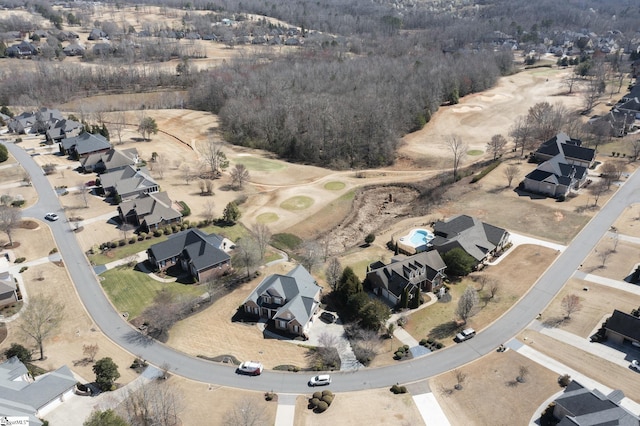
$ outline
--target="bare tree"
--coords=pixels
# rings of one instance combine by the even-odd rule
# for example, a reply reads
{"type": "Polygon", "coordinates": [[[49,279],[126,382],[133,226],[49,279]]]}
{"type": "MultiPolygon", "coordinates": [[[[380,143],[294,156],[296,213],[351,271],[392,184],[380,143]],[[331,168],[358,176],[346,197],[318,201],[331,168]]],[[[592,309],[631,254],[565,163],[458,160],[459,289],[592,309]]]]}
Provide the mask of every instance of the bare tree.
{"type": "Polygon", "coordinates": [[[313,241],[306,241],[302,246],[300,250],[300,262],[305,268],[310,274],[316,265],[317,266],[320,262],[321,254],[321,249],[317,243],[313,241]]]}
{"type": "Polygon", "coordinates": [[[340,360],[337,349],[338,345],[338,338],[334,334],[330,334],[326,332],[322,332],[318,338],[319,345],[316,349],[316,355],[321,363],[322,362],[324,369],[331,367],[337,366],[340,360]]]}
{"type": "Polygon", "coordinates": [[[504,136],[500,134],[492,135],[491,141],[487,145],[487,151],[493,155],[493,160],[495,160],[502,155],[507,144],[507,140],[504,136]]]}
{"type": "Polygon", "coordinates": [[[479,300],[477,290],[471,285],[466,288],[464,293],[460,297],[456,311],[456,316],[465,323],[466,323],[468,319],[475,315],[477,312],[477,307],[479,300]]]}
{"type": "Polygon", "coordinates": [[[640,140],[632,140],[631,143],[632,153],[631,157],[632,161],[636,161],[640,155],[640,140]]]}
{"type": "Polygon", "coordinates": [[[527,366],[523,365],[522,364],[519,368],[519,372],[516,381],[520,383],[525,383],[527,377],[529,373],[529,370],[527,366]]]}
{"type": "Polygon", "coordinates": [[[232,183],[235,188],[242,189],[244,185],[250,178],[249,172],[243,164],[236,164],[230,173],[232,181],[232,183]]]}
{"type": "Polygon", "coordinates": [[[158,175],[158,177],[161,181],[163,179],[165,171],[166,171],[168,161],[164,155],[160,154],[159,153],[156,157],[155,163],[156,167],[155,166],[155,171],[158,175]]]}
{"type": "Polygon", "coordinates": [[[21,209],[14,207],[1,205],[0,208],[0,230],[6,233],[6,234],[9,239],[9,245],[13,247],[13,241],[12,236],[15,229],[19,224],[21,220],[21,209]]]}
{"type": "Polygon", "coordinates": [[[179,391],[169,382],[157,380],[151,382],[145,383],[133,390],[129,391],[119,409],[122,413],[121,414],[130,425],[135,426],[146,426],[150,425],[167,426],[179,426],[181,422],[178,416],[183,407],[183,402],[179,391]]]}
{"type": "Polygon", "coordinates": [[[572,94],[574,86],[578,79],[575,73],[574,72],[570,72],[564,79],[563,81],[566,86],[567,86],[568,92],[567,94],[572,94]]]}
{"type": "Polygon", "coordinates": [[[569,294],[564,296],[561,302],[562,310],[563,308],[565,315],[565,319],[570,319],[572,314],[577,312],[582,309],[582,305],[579,297],[575,294],[569,294]]]}
{"type": "Polygon", "coordinates": [[[600,170],[606,184],[606,188],[609,189],[612,183],[616,181],[620,180],[621,176],[625,169],[624,165],[617,162],[607,162],[602,166],[600,170]]]}
{"type": "Polygon", "coordinates": [[[209,166],[211,172],[214,177],[217,176],[228,167],[229,163],[225,154],[222,149],[222,143],[216,142],[213,138],[209,138],[207,142],[205,143],[202,154],[203,154],[205,163],[209,166]]]}
{"type": "Polygon", "coordinates": [[[463,388],[463,384],[465,381],[467,377],[467,375],[460,370],[456,369],[453,371],[456,380],[455,389],[460,390],[463,388]]]}
{"type": "Polygon", "coordinates": [[[122,144],[122,133],[124,129],[125,125],[125,112],[121,111],[115,114],[114,120],[111,126],[114,132],[118,138],[118,144],[122,144]]]}
{"type": "Polygon", "coordinates": [[[532,126],[527,122],[527,118],[524,116],[519,116],[514,123],[511,128],[509,134],[513,138],[515,145],[516,149],[520,149],[520,156],[524,157],[525,150],[532,149],[533,145],[536,143],[534,138],[532,126]]]}
{"type": "Polygon", "coordinates": [[[325,270],[325,277],[327,282],[330,286],[332,290],[336,290],[338,284],[342,273],[342,267],[339,261],[336,257],[332,257],[329,261],[325,270]]]}
{"type": "Polygon", "coordinates": [[[79,189],[79,194],[83,202],[85,208],[88,208],[88,203],[89,201],[87,192],[88,192],[83,182],[82,181],[78,182],[77,186],[79,189]]]}
{"type": "Polygon", "coordinates": [[[206,189],[206,194],[210,196],[215,194],[213,190],[214,186],[213,180],[209,179],[208,179],[204,181],[206,189]]]}
{"type": "Polygon", "coordinates": [[[491,280],[489,283],[488,289],[489,295],[489,299],[491,300],[495,299],[500,291],[501,287],[500,282],[496,280],[491,280]]]}
{"type": "Polygon", "coordinates": [[[24,336],[33,340],[39,348],[40,354],[40,360],[44,360],[44,353],[43,344],[44,340],[51,336],[59,327],[64,317],[64,305],[56,302],[51,298],[39,294],[29,298],[29,302],[22,312],[18,323],[18,327],[24,336]]]}
{"type": "Polygon", "coordinates": [[[213,222],[215,218],[215,204],[213,200],[210,199],[204,204],[203,209],[203,216],[206,222],[209,223],[213,222]]]}
{"type": "Polygon", "coordinates": [[[609,257],[614,251],[615,250],[608,249],[604,249],[597,252],[597,255],[601,262],[600,268],[604,268],[605,267],[609,257]]]}
{"type": "Polygon", "coordinates": [[[594,206],[598,206],[599,197],[607,191],[607,186],[606,182],[602,181],[598,181],[589,187],[589,190],[590,194],[594,196],[594,206]]]}
{"type": "Polygon", "coordinates": [[[98,352],[99,348],[98,344],[89,344],[87,345],[83,345],[83,354],[93,363],[98,352]]]}
{"type": "Polygon", "coordinates": [[[204,195],[206,192],[206,185],[204,180],[199,180],[198,185],[201,192],[201,195],[204,195]]]}
{"type": "Polygon", "coordinates": [[[613,233],[612,240],[612,247],[611,251],[614,253],[617,252],[617,247],[619,243],[619,234],[616,229],[613,233]]]}
{"type": "Polygon", "coordinates": [[[468,144],[463,141],[459,136],[455,135],[450,135],[444,143],[446,148],[448,149],[452,156],[453,164],[453,175],[454,181],[458,181],[458,170],[461,164],[462,160],[466,157],[468,149],[468,144]]]}
{"type": "Polygon", "coordinates": [[[182,176],[185,181],[186,184],[188,185],[193,176],[192,177],[192,172],[191,168],[189,164],[185,162],[181,164],[180,169],[179,167],[182,176]]]}
{"type": "Polygon", "coordinates": [[[507,179],[508,183],[507,187],[511,188],[513,180],[517,178],[520,174],[520,167],[517,165],[510,165],[504,170],[504,174],[507,179]]]}
{"type": "Polygon", "coordinates": [[[236,403],[224,416],[222,425],[226,426],[267,426],[269,422],[264,410],[259,403],[249,398],[244,398],[236,403]]]}
{"type": "Polygon", "coordinates": [[[265,256],[266,250],[269,245],[272,235],[271,231],[267,225],[262,223],[256,223],[252,229],[252,233],[258,245],[261,261],[265,256]]]}
{"type": "Polygon", "coordinates": [[[251,235],[237,240],[235,246],[235,256],[237,263],[245,267],[247,273],[247,277],[250,277],[251,269],[260,261],[260,251],[256,239],[251,235]]]}

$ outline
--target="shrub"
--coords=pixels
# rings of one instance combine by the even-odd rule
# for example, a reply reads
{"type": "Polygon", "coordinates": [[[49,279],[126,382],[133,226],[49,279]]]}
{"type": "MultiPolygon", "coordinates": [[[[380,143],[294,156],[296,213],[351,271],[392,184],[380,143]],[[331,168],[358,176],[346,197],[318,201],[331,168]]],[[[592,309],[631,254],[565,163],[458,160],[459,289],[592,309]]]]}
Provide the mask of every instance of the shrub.
{"type": "Polygon", "coordinates": [[[53,254],[58,252],[58,250],[55,246],[52,250],[50,250],[49,254],[53,254]]]}
{"type": "Polygon", "coordinates": [[[118,241],[118,246],[122,247],[122,246],[126,245],[126,240],[122,239],[118,241]]]}
{"type": "Polygon", "coordinates": [[[472,178],[471,183],[476,183],[500,165],[501,161],[502,160],[496,160],[496,161],[492,163],[484,169],[477,175],[472,178]]]}
{"type": "Polygon", "coordinates": [[[314,391],[312,398],[314,398],[320,400],[322,397],[323,396],[321,391],[316,391],[315,393],[314,391]]]}
{"type": "Polygon", "coordinates": [[[163,229],[164,236],[165,235],[170,235],[172,232],[171,228],[167,227],[163,229]]]}
{"type": "Polygon", "coordinates": [[[311,407],[312,408],[318,407],[317,406],[320,401],[320,399],[316,398],[312,398],[311,400],[310,398],[309,404],[311,407]]]}
{"type": "Polygon", "coordinates": [[[134,237],[133,237],[129,239],[129,244],[134,244],[136,242],[136,238],[134,237]]]}
{"type": "Polygon", "coordinates": [[[326,395],[322,397],[321,400],[327,403],[327,405],[331,405],[332,401],[333,401],[334,397],[333,395],[326,395]]]}
{"type": "Polygon", "coordinates": [[[430,342],[426,339],[421,339],[419,343],[422,346],[427,346],[427,344],[431,344],[431,342],[430,342]]]}
{"type": "Polygon", "coordinates": [[[399,386],[396,384],[392,385],[392,386],[390,390],[392,393],[397,394],[399,393],[399,386]]]}
{"type": "Polygon", "coordinates": [[[184,217],[186,217],[190,215],[191,213],[191,211],[188,205],[183,201],[178,201],[178,204],[182,207],[182,211],[181,212],[184,217]]]}
{"type": "Polygon", "coordinates": [[[333,393],[329,390],[323,390],[322,392],[322,396],[333,396],[333,393]]]}
{"type": "Polygon", "coordinates": [[[111,243],[107,243],[109,244],[109,248],[114,249],[117,247],[117,243],[115,242],[109,242],[111,243]]]}
{"type": "Polygon", "coordinates": [[[440,342],[435,342],[435,345],[436,349],[440,349],[443,348],[444,345],[440,342]]]}
{"type": "Polygon", "coordinates": [[[316,407],[316,411],[320,412],[324,412],[328,407],[328,405],[325,401],[320,401],[317,405],[316,407]]]}
{"type": "Polygon", "coordinates": [[[27,259],[24,257],[19,257],[14,260],[14,263],[21,263],[25,261],[27,259]]]}
{"type": "Polygon", "coordinates": [[[28,269],[28,266],[24,266],[20,269],[19,273],[22,273],[28,269]]]}
{"type": "Polygon", "coordinates": [[[155,230],[153,233],[153,236],[156,237],[160,237],[162,234],[163,233],[159,230],[155,230]]]}
{"type": "MultiPolygon", "coordinates": [[[[24,205],[25,201],[26,200],[16,200],[11,203],[11,206],[16,207],[20,207],[24,205]]],[[[2,145],[0,145],[0,146],[4,146],[2,145]]]]}
{"type": "Polygon", "coordinates": [[[140,233],[137,238],[138,241],[143,241],[146,237],[147,234],[145,233],[140,233]]]}
{"type": "Polygon", "coordinates": [[[570,375],[566,374],[563,374],[565,375],[559,377],[558,382],[561,387],[567,387],[571,381],[571,379],[570,375]]]}

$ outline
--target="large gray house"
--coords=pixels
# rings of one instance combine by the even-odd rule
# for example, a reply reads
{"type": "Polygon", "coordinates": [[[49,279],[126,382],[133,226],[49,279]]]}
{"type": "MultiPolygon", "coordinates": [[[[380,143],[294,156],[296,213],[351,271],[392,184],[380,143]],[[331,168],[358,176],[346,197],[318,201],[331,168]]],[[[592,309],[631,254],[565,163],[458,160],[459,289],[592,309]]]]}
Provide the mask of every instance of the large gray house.
{"type": "Polygon", "coordinates": [[[259,284],[243,303],[244,311],[248,314],[272,321],[276,329],[298,336],[306,337],[309,328],[313,321],[313,317],[319,306],[322,288],[317,284],[315,280],[303,266],[298,265],[286,275],[274,274],[267,277],[259,284]]]}
{"type": "Polygon", "coordinates": [[[460,248],[477,260],[479,263],[482,262],[504,248],[509,242],[509,232],[502,228],[483,222],[476,218],[466,215],[459,215],[444,221],[438,221],[433,225],[435,238],[431,242],[432,246],[437,249],[440,254],[443,254],[454,248],[460,248]]]}
{"type": "Polygon", "coordinates": [[[370,264],[366,279],[373,289],[374,293],[386,299],[395,306],[401,301],[402,295],[406,292],[409,299],[419,296],[420,291],[430,292],[438,290],[443,284],[445,264],[437,250],[429,250],[410,256],[399,255],[392,258],[390,263],[386,265],[380,261],[370,264]]]}

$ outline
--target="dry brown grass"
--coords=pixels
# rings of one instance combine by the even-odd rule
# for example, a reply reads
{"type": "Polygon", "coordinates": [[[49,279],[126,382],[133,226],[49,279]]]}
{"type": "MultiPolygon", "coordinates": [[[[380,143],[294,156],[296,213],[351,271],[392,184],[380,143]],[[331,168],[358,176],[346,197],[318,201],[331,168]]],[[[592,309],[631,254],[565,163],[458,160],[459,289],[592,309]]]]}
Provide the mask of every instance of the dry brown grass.
{"type": "Polygon", "coordinates": [[[391,424],[414,425],[424,424],[421,416],[412,399],[410,394],[393,395],[388,388],[336,394],[331,406],[323,413],[317,414],[307,408],[308,399],[312,394],[297,396],[294,425],[299,426],[326,425],[384,425],[391,424]]]}
{"type": "Polygon", "coordinates": [[[640,204],[632,204],[626,208],[622,215],[617,219],[614,225],[620,234],[625,235],[636,237],[640,237],[640,204]]]}
{"type": "Polygon", "coordinates": [[[633,273],[634,269],[640,258],[640,246],[630,242],[619,240],[617,246],[615,253],[607,254],[613,249],[614,243],[611,237],[605,236],[585,260],[581,269],[585,272],[617,280],[623,280],[633,273]],[[603,265],[603,259],[605,259],[605,263],[603,265]],[[602,257],[606,254],[606,258],[602,257]]]}
{"type": "MultiPolygon", "coordinates": [[[[488,267],[484,270],[473,274],[459,283],[452,285],[452,293],[460,295],[469,284],[479,289],[479,285],[470,278],[477,280],[484,276],[499,281],[500,289],[495,299],[482,301],[480,312],[469,320],[469,325],[479,330],[487,326],[517,302],[531,287],[535,282],[540,274],[550,265],[557,255],[556,251],[538,246],[524,245],[518,247],[497,265],[488,267]]],[[[450,323],[455,319],[455,311],[457,304],[457,298],[453,299],[450,303],[436,303],[409,316],[409,321],[405,328],[413,337],[419,340],[431,334],[440,326],[450,323]]],[[[452,338],[455,332],[452,327],[446,335],[452,338]]],[[[443,338],[442,343],[446,345],[451,343],[450,338],[443,338]]],[[[486,295],[487,287],[484,292],[480,292],[480,296],[486,295]]]]}
{"type": "Polygon", "coordinates": [[[557,381],[558,375],[512,350],[503,353],[491,353],[470,364],[458,369],[467,376],[462,390],[455,390],[454,386],[457,382],[453,371],[429,379],[429,385],[452,426],[475,425],[527,425],[535,412],[544,401],[560,390],[557,381]],[[524,384],[516,382],[520,366],[527,366],[529,373],[524,384]],[[500,406],[509,409],[497,409],[498,400],[500,406]]]}
{"type": "Polygon", "coordinates": [[[543,334],[528,330],[520,334],[519,339],[523,341],[522,337],[526,334],[529,344],[534,341],[533,348],[602,384],[613,389],[620,389],[624,391],[625,396],[635,401],[640,401],[640,381],[638,381],[638,373],[628,368],[615,364],[595,355],[583,351],[571,345],[565,343],[543,334]]]}

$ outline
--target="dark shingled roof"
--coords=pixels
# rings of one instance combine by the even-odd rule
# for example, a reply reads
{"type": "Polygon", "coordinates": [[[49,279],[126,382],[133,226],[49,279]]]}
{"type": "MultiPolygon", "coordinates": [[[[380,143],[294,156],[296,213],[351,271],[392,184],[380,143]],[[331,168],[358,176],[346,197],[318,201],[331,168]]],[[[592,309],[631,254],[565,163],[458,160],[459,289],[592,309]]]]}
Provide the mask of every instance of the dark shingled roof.
{"type": "Polygon", "coordinates": [[[640,342],[640,319],[632,315],[622,312],[618,310],[614,310],[612,316],[607,320],[605,328],[612,331],[620,334],[632,340],[640,342]]]}
{"type": "Polygon", "coordinates": [[[202,270],[229,260],[230,256],[220,248],[222,245],[222,238],[215,234],[208,235],[197,229],[189,229],[175,234],[171,236],[165,241],[153,245],[147,250],[158,261],[166,260],[175,256],[184,255],[192,261],[197,270],[202,270]]]}

